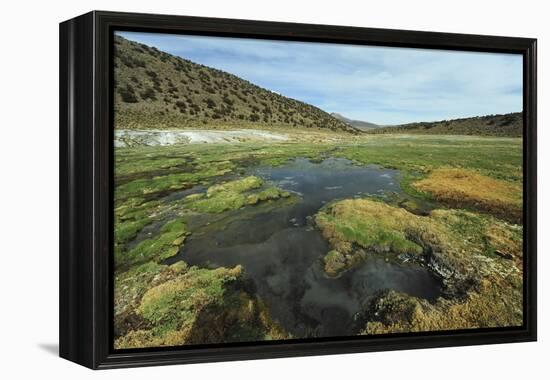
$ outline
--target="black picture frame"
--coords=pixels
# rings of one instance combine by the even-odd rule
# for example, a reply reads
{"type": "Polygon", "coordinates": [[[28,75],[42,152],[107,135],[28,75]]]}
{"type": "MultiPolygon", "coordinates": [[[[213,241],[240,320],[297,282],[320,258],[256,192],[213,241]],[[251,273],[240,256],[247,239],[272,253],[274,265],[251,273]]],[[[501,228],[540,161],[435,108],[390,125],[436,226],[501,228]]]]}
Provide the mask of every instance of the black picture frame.
{"type": "Polygon", "coordinates": [[[536,274],[536,198],[537,192],[536,169],[536,128],[537,122],[536,39],[394,30],[242,20],[93,11],[60,24],[60,291],[60,356],[93,369],[314,355],[454,346],[536,341],[537,322],[536,274]],[[524,324],[517,328],[481,329],[446,332],[396,334],[268,343],[181,347],[162,349],[115,351],[112,344],[112,242],[113,174],[112,81],[111,62],[114,30],[143,31],[298,41],[326,42],[348,44],[509,53],[523,54],[524,183],[524,324]]]}

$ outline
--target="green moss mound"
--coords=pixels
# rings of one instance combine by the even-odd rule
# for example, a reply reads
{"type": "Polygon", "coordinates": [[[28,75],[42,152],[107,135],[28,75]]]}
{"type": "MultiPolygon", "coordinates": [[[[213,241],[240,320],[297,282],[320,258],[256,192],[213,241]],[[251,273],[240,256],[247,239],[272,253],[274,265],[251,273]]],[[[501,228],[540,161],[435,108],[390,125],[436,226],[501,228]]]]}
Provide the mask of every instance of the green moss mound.
{"type": "Polygon", "coordinates": [[[193,198],[187,198],[188,201],[192,201],[190,208],[196,211],[208,213],[221,213],[230,210],[235,210],[247,205],[255,205],[261,202],[290,197],[290,193],[273,186],[260,191],[252,192],[250,191],[260,188],[264,183],[260,177],[250,176],[245,178],[216,185],[209,187],[206,193],[206,197],[202,196],[193,196],[193,198]]]}
{"type": "Polygon", "coordinates": [[[238,266],[234,268],[202,269],[181,265],[175,268],[165,268],[155,275],[157,281],[165,272],[163,281],[150,287],[139,297],[140,301],[134,311],[133,319],[141,322],[125,325],[126,329],[115,341],[115,348],[156,347],[254,340],[287,339],[291,337],[281,329],[278,324],[271,320],[262,302],[252,297],[240,287],[242,268],[238,266]]]}
{"type": "Polygon", "coordinates": [[[368,321],[362,334],[460,329],[480,327],[519,326],[522,322],[522,282],[523,264],[521,251],[522,229],[492,217],[459,210],[434,210],[427,216],[417,216],[405,210],[370,199],[342,200],[326,207],[316,215],[316,223],[334,249],[328,252],[323,260],[327,275],[335,277],[356,265],[364,254],[384,254],[405,255],[429,267],[442,281],[446,298],[441,297],[433,303],[393,291],[384,293],[374,298],[365,313],[368,321]]]}
{"type": "Polygon", "coordinates": [[[169,257],[173,256],[177,253],[184,241],[187,233],[185,222],[179,219],[175,219],[168,222],[161,227],[158,235],[153,238],[146,239],[137,244],[133,249],[125,252],[119,252],[115,257],[115,267],[129,266],[150,261],[161,262],[169,257]]]}

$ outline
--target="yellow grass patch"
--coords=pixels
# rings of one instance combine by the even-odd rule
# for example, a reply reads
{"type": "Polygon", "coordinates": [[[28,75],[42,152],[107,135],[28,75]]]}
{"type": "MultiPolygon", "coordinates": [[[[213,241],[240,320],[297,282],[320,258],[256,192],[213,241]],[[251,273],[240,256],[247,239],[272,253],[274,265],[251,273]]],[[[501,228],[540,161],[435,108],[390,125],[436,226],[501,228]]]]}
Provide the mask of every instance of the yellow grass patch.
{"type": "Polygon", "coordinates": [[[456,208],[473,207],[509,221],[516,223],[522,223],[522,190],[520,184],[494,179],[469,170],[447,168],[449,169],[436,169],[425,179],[413,183],[413,187],[421,191],[430,193],[439,201],[456,208]]]}
{"type": "MultiPolygon", "coordinates": [[[[432,331],[511,326],[520,326],[523,322],[522,299],[522,288],[519,283],[515,286],[509,285],[510,279],[504,280],[493,276],[482,281],[478,286],[478,290],[467,294],[464,300],[439,298],[435,304],[401,293],[391,291],[384,297],[376,301],[373,309],[379,317],[379,321],[369,322],[361,334],[375,334],[432,331]]],[[[515,279],[519,281],[520,276],[515,274],[515,279]]]]}

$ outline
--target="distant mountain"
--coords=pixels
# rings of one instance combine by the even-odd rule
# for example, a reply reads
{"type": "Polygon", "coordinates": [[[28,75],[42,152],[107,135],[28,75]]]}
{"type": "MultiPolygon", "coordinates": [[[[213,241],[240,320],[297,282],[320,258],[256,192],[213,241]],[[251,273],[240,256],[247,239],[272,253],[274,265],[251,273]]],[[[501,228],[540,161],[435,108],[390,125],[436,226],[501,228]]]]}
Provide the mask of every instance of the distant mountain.
{"type": "Polygon", "coordinates": [[[224,126],[250,126],[266,128],[279,126],[298,128],[318,128],[355,133],[361,132],[318,108],[306,103],[286,97],[253,84],[234,75],[180,58],[151,47],[116,36],[114,60],[115,72],[115,129],[157,129],[168,128],[224,126]]]}
{"type": "Polygon", "coordinates": [[[330,115],[337,119],[341,120],[347,124],[359,129],[364,130],[368,130],[376,128],[380,128],[381,126],[376,124],[364,121],[350,119],[338,113],[333,112],[330,115]]]}
{"type": "Polygon", "coordinates": [[[523,121],[522,112],[517,112],[499,115],[491,115],[440,121],[432,122],[419,122],[375,129],[368,131],[368,133],[385,134],[396,133],[419,134],[436,134],[459,135],[501,136],[504,137],[521,137],[523,130],[523,121]]]}

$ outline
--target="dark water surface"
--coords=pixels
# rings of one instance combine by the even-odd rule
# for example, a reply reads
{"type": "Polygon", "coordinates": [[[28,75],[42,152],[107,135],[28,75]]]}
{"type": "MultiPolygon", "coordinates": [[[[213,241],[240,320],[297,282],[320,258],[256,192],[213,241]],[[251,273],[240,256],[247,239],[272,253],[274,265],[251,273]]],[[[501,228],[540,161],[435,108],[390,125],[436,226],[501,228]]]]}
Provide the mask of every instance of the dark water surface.
{"type": "MultiPolygon", "coordinates": [[[[355,322],[356,315],[375,292],[385,289],[393,289],[431,300],[439,296],[440,284],[427,269],[417,266],[387,262],[383,258],[371,256],[362,264],[336,279],[327,278],[322,268],[321,258],[331,249],[318,230],[312,227],[311,218],[325,203],[335,199],[359,197],[364,194],[401,193],[398,171],[373,167],[355,166],[349,160],[329,158],[320,163],[313,163],[304,159],[298,159],[282,167],[264,167],[252,169],[249,174],[257,175],[287,190],[299,193],[302,199],[297,203],[286,207],[274,208],[249,207],[229,213],[225,218],[193,232],[178,255],[169,261],[183,260],[192,265],[212,267],[242,265],[248,278],[253,282],[258,294],[268,306],[272,317],[297,338],[356,334],[358,327],[355,322]]],[[[194,223],[199,226],[205,222],[200,216],[194,223]]]]}

